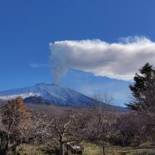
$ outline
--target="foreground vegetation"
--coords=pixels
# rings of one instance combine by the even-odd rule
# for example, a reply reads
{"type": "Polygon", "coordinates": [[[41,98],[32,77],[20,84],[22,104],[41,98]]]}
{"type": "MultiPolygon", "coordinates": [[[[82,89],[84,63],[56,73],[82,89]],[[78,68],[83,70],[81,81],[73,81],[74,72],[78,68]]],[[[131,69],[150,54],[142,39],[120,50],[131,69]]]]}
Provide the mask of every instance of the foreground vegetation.
{"type": "Polygon", "coordinates": [[[64,145],[71,142],[75,142],[84,147],[83,155],[154,155],[155,139],[155,71],[150,64],[146,64],[134,78],[135,82],[134,84],[130,86],[133,93],[133,101],[127,105],[132,110],[125,112],[111,111],[107,110],[102,106],[102,102],[97,102],[91,107],[76,108],[70,107],[65,107],[29,105],[25,105],[23,99],[19,97],[8,102],[2,105],[0,109],[0,154],[5,155],[45,155],[49,154],[54,155],[63,155],[64,149],[64,145]]]}
{"type": "MultiPolygon", "coordinates": [[[[147,146],[139,147],[128,147],[112,146],[107,146],[105,150],[106,155],[154,155],[155,153],[155,148],[151,147],[145,147],[147,146]]],[[[49,155],[49,152],[45,151],[43,146],[33,146],[25,144],[19,147],[17,152],[22,155],[49,155]]],[[[87,143],[82,143],[85,149],[83,155],[101,155],[102,153],[102,148],[99,146],[95,144],[87,143]]],[[[51,153],[50,153],[51,155],[53,154],[51,153]]]]}

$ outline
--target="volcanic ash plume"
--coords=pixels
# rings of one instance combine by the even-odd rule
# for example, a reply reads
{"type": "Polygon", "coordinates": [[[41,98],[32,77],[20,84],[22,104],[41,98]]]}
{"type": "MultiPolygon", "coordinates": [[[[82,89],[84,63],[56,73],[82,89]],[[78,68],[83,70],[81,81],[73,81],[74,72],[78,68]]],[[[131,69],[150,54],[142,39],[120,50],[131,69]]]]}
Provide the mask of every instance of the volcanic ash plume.
{"type": "Polygon", "coordinates": [[[50,43],[51,53],[50,60],[51,64],[51,68],[53,80],[54,85],[55,84],[59,84],[59,82],[63,75],[67,72],[68,68],[67,65],[68,67],[66,60],[65,55],[63,55],[63,52],[62,52],[60,47],[60,53],[58,54],[57,50],[59,50],[59,48],[54,45],[56,44],[50,43]]]}

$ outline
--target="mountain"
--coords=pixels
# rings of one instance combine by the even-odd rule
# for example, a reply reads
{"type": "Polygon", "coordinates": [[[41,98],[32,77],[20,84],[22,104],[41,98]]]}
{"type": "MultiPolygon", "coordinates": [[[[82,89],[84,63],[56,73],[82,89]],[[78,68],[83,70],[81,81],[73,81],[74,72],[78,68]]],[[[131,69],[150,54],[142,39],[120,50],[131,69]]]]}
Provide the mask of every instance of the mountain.
{"type": "Polygon", "coordinates": [[[61,84],[61,86],[69,88],[77,91],[82,93],[83,94],[87,95],[85,96],[93,97],[98,94],[104,96],[104,94],[109,95],[107,96],[113,97],[113,104],[121,106],[124,106],[124,104],[129,102],[131,97],[131,92],[129,88],[129,86],[132,82],[133,81],[128,81],[115,79],[107,77],[100,76],[96,76],[93,74],[88,72],[84,72],[76,70],[69,70],[64,76],[60,82],[61,84]]]}
{"type": "Polygon", "coordinates": [[[50,105],[51,103],[51,101],[47,100],[40,96],[31,96],[24,99],[25,104],[26,103],[34,105],[34,104],[39,105],[50,105]]]}
{"type": "Polygon", "coordinates": [[[20,96],[24,98],[26,102],[30,103],[34,103],[34,102],[39,104],[43,103],[47,104],[51,104],[67,106],[90,106],[96,102],[95,100],[80,93],[75,91],[68,88],[64,88],[54,84],[49,84],[39,83],[41,84],[37,84],[31,87],[22,88],[4,91],[0,92],[0,99],[5,100],[11,99],[20,96]]]}

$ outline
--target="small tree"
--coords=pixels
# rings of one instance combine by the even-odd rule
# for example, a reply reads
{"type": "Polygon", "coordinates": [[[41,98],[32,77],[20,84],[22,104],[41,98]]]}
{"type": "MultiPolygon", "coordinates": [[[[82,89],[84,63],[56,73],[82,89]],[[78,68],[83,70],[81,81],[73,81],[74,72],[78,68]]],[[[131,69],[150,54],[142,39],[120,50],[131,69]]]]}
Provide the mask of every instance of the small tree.
{"type": "Polygon", "coordinates": [[[76,127],[74,121],[75,121],[74,116],[71,111],[61,111],[61,112],[53,116],[53,118],[52,118],[48,127],[48,133],[50,138],[51,136],[51,143],[52,145],[56,145],[57,143],[57,148],[55,149],[59,150],[59,154],[62,155],[63,153],[63,145],[68,142],[74,141],[75,139],[74,135],[76,131],[76,127]]]}
{"type": "Polygon", "coordinates": [[[17,146],[24,142],[26,142],[29,129],[30,129],[31,123],[31,113],[29,112],[28,111],[25,106],[22,98],[19,97],[15,99],[10,101],[5,105],[3,107],[1,110],[1,125],[2,127],[0,132],[1,136],[0,135],[1,142],[0,147],[1,145],[1,149],[0,151],[5,155],[5,154],[9,154],[9,152],[13,152],[12,153],[16,151],[17,146]]]}
{"type": "MultiPolygon", "coordinates": [[[[102,94],[104,95],[96,94],[94,98],[96,99],[96,103],[94,105],[93,109],[91,109],[91,114],[89,116],[90,120],[86,123],[88,124],[86,128],[87,137],[89,141],[93,142],[101,146],[102,148],[102,155],[106,155],[105,148],[106,146],[109,142],[110,138],[112,134],[112,126],[113,122],[109,116],[108,115],[107,109],[111,106],[108,105],[112,104],[113,97],[112,99],[112,97],[107,95],[108,94],[102,94]]],[[[111,116],[112,118],[112,115],[111,116]]]]}

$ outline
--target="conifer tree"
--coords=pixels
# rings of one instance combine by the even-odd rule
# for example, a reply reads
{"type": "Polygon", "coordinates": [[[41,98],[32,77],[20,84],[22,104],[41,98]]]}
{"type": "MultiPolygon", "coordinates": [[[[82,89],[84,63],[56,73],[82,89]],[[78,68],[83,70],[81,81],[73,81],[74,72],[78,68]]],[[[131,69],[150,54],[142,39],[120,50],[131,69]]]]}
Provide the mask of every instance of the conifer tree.
{"type": "Polygon", "coordinates": [[[147,63],[140,69],[140,73],[136,73],[135,77],[134,78],[134,84],[130,85],[130,89],[132,92],[134,98],[133,99],[132,103],[128,104],[127,106],[133,110],[140,111],[150,111],[155,110],[155,70],[151,64],[147,63]]]}

